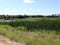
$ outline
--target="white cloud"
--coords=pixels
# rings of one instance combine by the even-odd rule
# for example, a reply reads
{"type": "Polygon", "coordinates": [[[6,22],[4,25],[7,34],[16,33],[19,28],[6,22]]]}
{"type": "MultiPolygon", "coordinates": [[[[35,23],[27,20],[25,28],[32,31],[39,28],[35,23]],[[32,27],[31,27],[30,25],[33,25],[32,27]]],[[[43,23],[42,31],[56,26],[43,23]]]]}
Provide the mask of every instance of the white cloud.
{"type": "Polygon", "coordinates": [[[36,1],[32,0],[24,0],[24,3],[34,3],[36,1]]]}
{"type": "Polygon", "coordinates": [[[39,11],[41,10],[36,10],[37,13],[41,12],[39,11]]]}
{"type": "Polygon", "coordinates": [[[36,10],[35,13],[36,14],[40,14],[40,10],[36,10]]]}
{"type": "Polygon", "coordinates": [[[11,10],[13,9],[11,9],[4,8],[0,10],[0,14],[3,14],[8,15],[6,14],[10,15],[14,15],[19,14],[17,10],[15,9],[11,10]]]}
{"type": "Polygon", "coordinates": [[[31,6],[30,10],[32,11],[33,9],[31,6]]]}
{"type": "Polygon", "coordinates": [[[32,12],[33,8],[31,6],[30,11],[29,13],[32,14],[32,12]]]}

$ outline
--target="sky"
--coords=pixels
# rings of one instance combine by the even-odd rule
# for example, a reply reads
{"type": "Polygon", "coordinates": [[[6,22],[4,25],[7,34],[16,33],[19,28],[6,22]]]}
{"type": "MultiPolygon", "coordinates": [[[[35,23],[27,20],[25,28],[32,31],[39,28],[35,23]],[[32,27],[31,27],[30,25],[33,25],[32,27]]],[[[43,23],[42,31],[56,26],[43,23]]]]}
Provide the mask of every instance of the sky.
{"type": "Polygon", "coordinates": [[[25,15],[23,14],[34,15],[32,14],[37,15],[35,14],[45,15],[56,14],[60,14],[60,0],[0,0],[0,14],[3,14],[8,15],[6,14],[13,15],[20,14],[25,15]]]}

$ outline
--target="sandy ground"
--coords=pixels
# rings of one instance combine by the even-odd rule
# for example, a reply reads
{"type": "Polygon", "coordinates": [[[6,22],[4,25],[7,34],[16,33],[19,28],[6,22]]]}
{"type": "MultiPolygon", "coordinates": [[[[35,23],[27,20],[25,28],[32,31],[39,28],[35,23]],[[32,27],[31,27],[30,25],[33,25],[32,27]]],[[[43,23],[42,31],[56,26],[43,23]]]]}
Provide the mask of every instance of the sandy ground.
{"type": "Polygon", "coordinates": [[[1,35],[0,36],[0,45],[25,45],[25,44],[13,41],[8,38],[1,35]]]}

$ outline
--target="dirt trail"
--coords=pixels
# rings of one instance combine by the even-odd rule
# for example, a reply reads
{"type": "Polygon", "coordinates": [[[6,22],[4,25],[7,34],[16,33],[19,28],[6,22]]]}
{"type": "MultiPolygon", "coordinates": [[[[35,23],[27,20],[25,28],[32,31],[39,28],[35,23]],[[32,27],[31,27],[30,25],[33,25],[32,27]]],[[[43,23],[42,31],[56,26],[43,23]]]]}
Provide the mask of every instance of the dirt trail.
{"type": "Polygon", "coordinates": [[[0,36],[0,45],[25,45],[25,44],[13,41],[8,38],[1,35],[0,36]]]}

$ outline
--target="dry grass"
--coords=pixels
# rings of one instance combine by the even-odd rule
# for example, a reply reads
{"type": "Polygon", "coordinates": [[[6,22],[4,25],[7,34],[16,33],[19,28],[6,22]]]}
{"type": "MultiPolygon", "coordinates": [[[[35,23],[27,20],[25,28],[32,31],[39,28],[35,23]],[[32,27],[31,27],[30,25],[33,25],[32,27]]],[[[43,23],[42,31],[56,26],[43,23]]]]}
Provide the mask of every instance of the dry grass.
{"type": "MultiPolygon", "coordinates": [[[[31,31],[33,32],[29,31],[25,31],[22,29],[23,30],[16,29],[19,27],[15,27],[15,28],[11,26],[7,25],[0,25],[0,34],[5,36],[11,39],[12,40],[13,40],[23,43],[23,42],[27,45],[60,45],[60,32],[54,31],[49,31],[51,30],[47,31],[43,30],[39,31],[31,31]]],[[[22,28],[22,27],[21,26],[21,28],[22,28]]]]}

